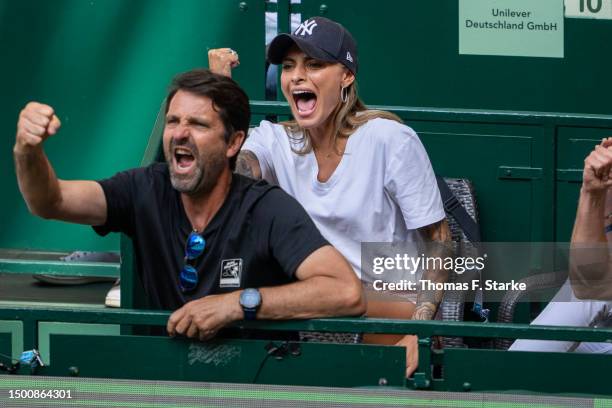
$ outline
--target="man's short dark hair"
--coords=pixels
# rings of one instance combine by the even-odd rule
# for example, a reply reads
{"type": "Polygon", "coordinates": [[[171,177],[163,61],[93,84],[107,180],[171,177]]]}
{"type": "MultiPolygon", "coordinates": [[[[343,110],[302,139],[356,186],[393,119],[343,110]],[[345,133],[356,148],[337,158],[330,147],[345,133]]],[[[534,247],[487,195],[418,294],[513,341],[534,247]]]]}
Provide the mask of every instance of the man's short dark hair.
{"type": "MultiPolygon", "coordinates": [[[[225,139],[228,144],[232,136],[237,131],[243,131],[246,139],[250,122],[250,109],[248,96],[235,81],[225,76],[216,74],[206,69],[196,69],[182,73],[174,77],[171,83],[166,100],[166,114],[171,101],[177,91],[182,90],[200,96],[204,96],[211,99],[213,107],[220,117],[225,128],[225,139]]],[[[238,154],[229,159],[230,169],[234,171],[238,154]]]]}

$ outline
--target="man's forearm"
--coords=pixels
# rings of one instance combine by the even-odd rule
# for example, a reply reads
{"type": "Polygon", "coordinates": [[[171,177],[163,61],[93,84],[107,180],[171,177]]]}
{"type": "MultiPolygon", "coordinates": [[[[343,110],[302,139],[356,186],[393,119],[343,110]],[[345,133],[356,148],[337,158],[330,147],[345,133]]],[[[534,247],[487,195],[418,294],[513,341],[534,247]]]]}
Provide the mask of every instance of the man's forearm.
{"type": "Polygon", "coordinates": [[[341,280],[325,276],[317,276],[309,279],[275,287],[260,288],[262,303],[257,315],[257,319],[301,319],[336,316],[354,316],[363,314],[365,310],[365,300],[360,286],[355,284],[347,285],[341,280]]]}
{"type": "MultiPolygon", "coordinates": [[[[366,308],[365,299],[361,284],[348,264],[333,247],[327,245],[316,250],[305,259],[296,270],[295,277],[299,281],[280,286],[260,288],[261,303],[257,312],[257,319],[302,319],[335,316],[360,315],[364,313],[366,308]]],[[[220,295],[211,295],[189,302],[172,314],[168,322],[167,328],[169,335],[185,334],[189,337],[198,337],[202,340],[212,337],[222,327],[244,318],[244,313],[239,302],[241,290],[220,295]]]]}
{"type": "Polygon", "coordinates": [[[34,214],[46,218],[53,216],[53,210],[61,200],[61,194],[58,180],[42,148],[33,148],[21,149],[14,147],[14,156],[16,173],[20,190],[30,211],[34,214]]]}
{"type": "Polygon", "coordinates": [[[570,252],[570,278],[575,295],[579,298],[601,299],[608,300],[612,294],[610,289],[609,258],[609,250],[604,230],[605,226],[606,190],[587,192],[583,187],[581,190],[577,213],[573,231],[570,252]]]}
{"type": "Polygon", "coordinates": [[[572,243],[588,243],[590,244],[598,242],[602,243],[606,242],[604,230],[606,195],[606,191],[588,192],[581,189],[576,218],[571,239],[572,243]]]}

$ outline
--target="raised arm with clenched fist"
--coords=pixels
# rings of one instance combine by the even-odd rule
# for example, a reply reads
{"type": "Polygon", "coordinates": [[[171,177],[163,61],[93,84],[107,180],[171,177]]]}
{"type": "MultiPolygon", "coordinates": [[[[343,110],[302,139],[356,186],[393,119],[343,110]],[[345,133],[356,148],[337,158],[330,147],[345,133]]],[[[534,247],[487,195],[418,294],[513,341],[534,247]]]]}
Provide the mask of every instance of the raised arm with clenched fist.
{"type": "Polygon", "coordinates": [[[30,211],[34,214],[44,218],[55,219],[91,225],[103,224],[106,219],[106,200],[101,187],[96,181],[67,181],[58,179],[52,167],[43,150],[43,144],[46,139],[56,134],[61,126],[61,122],[51,106],[35,102],[29,102],[19,114],[15,144],[13,150],[19,188],[30,211]]]}

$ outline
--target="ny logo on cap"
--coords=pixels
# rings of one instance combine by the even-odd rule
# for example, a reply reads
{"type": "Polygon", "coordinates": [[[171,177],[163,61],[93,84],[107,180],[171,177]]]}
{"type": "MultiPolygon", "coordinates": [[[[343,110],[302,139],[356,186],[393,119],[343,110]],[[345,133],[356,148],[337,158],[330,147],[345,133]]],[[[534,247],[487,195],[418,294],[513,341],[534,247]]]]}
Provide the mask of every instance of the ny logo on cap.
{"type": "Polygon", "coordinates": [[[300,24],[300,25],[296,30],[294,34],[303,36],[307,34],[308,35],[312,35],[313,28],[314,29],[317,25],[317,24],[315,20],[307,20],[300,24]]]}
{"type": "Polygon", "coordinates": [[[346,57],[346,61],[347,60],[351,62],[354,62],[352,57],[350,53],[350,52],[347,51],[346,57]]]}

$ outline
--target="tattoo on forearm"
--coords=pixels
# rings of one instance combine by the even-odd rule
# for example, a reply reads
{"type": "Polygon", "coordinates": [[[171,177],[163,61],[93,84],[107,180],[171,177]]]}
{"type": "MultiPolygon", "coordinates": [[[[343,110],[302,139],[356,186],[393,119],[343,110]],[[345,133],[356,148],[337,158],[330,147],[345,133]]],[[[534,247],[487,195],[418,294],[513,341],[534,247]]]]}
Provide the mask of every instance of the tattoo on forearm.
{"type": "Polygon", "coordinates": [[[261,170],[259,162],[256,156],[252,151],[244,150],[239,153],[236,165],[236,169],[235,172],[237,173],[257,180],[262,178],[261,170]]]}
{"type": "MultiPolygon", "coordinates": [[[[426,241],[439,243],[439,245],[432,246],[432,251],[431,256],[440,257],[444,258],[450,254],[451,234],[445,219],[439,222],[422,228],[420,231],[426,241]]],[[[416,308],[413,317],[414,320],[428,320],[433,319],[439,304],[442,300],[444,293],[442,290],[419,290],[417,297],[416,308]]],[[[443,283],[447,281],[449,275],[447,270],[433,267],[424,271],[422,279],[438,283],[443,283]]]]}
{"type": "Polygon", "coordinates": [[[437,307],[435,304],[428,302],[424,302],[416,307],[413,317],[414,320],[430,320],[434,317],[437,307]]]}

